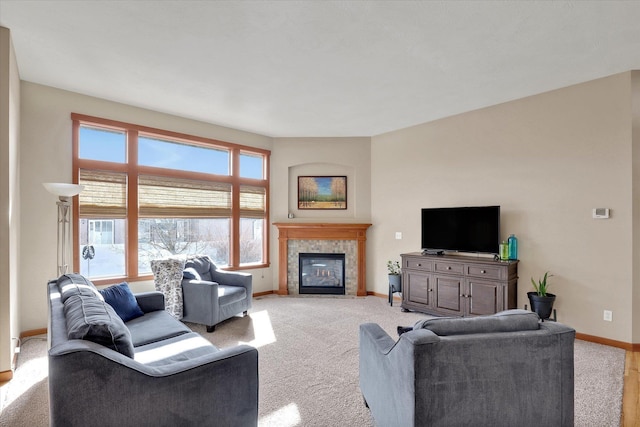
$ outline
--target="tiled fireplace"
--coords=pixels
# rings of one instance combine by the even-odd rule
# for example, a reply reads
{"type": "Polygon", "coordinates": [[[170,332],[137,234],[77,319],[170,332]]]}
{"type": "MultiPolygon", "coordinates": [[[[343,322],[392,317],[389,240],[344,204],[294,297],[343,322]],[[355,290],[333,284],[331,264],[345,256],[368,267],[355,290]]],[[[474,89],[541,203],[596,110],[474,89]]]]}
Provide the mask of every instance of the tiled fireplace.
{"type": "Polygon", "coordinates": [[[300,264],[299,253],[316,254],[344,254],[344,294],[356,296],[366,296],[366,230],[372,224],[324,223],[273,223],[279,230],[279,286],[278,293],[283,295],[300,293],[300,264]]]}

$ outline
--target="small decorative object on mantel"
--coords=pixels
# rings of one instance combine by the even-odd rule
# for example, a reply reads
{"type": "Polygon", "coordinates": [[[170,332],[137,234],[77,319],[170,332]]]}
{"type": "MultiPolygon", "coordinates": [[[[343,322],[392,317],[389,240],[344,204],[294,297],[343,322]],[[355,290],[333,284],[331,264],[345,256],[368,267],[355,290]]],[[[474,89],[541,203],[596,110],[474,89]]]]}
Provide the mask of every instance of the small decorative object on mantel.
{"type": "Polygon", "coordinates": [[[347,176],[298,176],[298,209],[319,210],[347,210],[347,176]]]}
{"type": "Polygon", "coordinates": [[[508,259],[511,260],[517,260],[518,258],[518,241],[515,235],[511,233],[508,239],[508,259]]]}
{"type": "Polygon", "coordinates": [[[401,269],[399,261],[394,261],[388,260],[387,263],[388,272],[389,288],[389,302],[392,307],[393,303],[393,293],[398,292],[402,292],[401,279],[401,269]]]}
{"type": "Polygon", "coordinates": [[[556,296],[553,294],[547,292],[549,284],[548,279],[553,276],[546,272],[543,277],[536,282],[532,277],[531,281],[534,288],[535,292],[526,292],[531,305],[531,310],[537,313],[540,318],[544,320],[550,318],[556,296]]]}

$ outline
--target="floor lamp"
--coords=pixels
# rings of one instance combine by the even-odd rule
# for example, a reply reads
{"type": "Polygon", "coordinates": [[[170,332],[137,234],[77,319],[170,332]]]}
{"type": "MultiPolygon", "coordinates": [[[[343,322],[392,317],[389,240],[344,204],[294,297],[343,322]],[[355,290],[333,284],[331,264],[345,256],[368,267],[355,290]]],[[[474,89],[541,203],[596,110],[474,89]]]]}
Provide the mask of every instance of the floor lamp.
{"type": "Polygon", "coordinates": [[[60,198],[57,202],[58,209],[57,230],[57,254],[58,276],[68,273],[68,252],[70,245],[70,230],[71,232],[70,222],[71,198],[81,192],[84,187],[83,185],[63,183],[42,183],[46,190],[60,198]]]}

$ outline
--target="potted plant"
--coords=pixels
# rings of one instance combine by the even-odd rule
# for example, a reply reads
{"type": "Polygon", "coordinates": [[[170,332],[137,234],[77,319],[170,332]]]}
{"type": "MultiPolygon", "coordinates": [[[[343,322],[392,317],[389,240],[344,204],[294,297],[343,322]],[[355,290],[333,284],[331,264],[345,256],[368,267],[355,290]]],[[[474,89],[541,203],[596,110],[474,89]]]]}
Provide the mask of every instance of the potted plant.
{"type": "Polygon", "coordinates": [[[532,277],[531,281],[535,291],[527,293],[531,306],[531,310],[537,313],[541,319],[549,319],[551,315],[556,296],[547,291],[549,284],[548,279],[553,276],[546,272],[543,277],[536,282],[532,277]]]}
{"type": "Polygon", "coordinates": [[[390,293],[397,292],[401,292],[401,269],[399,261],[394,261],[388,260],[387,262],[388,276],[390,289],[390,293]]]}

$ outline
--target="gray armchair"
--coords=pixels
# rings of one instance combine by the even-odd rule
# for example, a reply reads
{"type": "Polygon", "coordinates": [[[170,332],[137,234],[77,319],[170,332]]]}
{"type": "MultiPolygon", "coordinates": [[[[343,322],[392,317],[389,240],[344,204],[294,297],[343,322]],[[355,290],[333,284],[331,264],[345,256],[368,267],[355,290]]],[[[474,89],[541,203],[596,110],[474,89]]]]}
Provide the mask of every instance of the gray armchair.
{"type": "Polygon", "coordinates": [[[240,313],[246,314],[251,307],[252,299],[252,274],[219,270],[208,256],[188,259],[185,264],[182,283],[183,303],[183,321],[207,325],[207,332],[214,332],[215,325],[240,313]]]}
{"type": "Polygon", "coordinates": [[[522,427],[555,426],[574,426],[574,347],[575,330],[555,322],[540,323],[537,314],[522,310],[509,310],[495,315],[469,318],[433,318],[418,322],[413,329],[402,334],[396,343],[378,324],[368,323],[360,326],[360,388],[377,426],[518,426],[522,427]]]}

